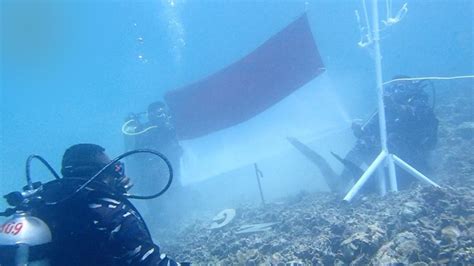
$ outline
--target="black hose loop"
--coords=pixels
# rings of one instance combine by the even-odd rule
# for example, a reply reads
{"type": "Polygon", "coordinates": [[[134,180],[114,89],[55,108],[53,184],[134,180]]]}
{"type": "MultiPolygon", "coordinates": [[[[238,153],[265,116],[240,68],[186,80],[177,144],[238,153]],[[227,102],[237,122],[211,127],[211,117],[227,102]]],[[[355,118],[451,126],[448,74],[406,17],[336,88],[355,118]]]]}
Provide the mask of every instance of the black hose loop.
{"type": "Polygon", "coordinates": [[[168,190],[171,185],[173,178],[173,170],[171,164],[167,158],[162,154],[154,150],[148,149],[138,149],[136,150],[129,151],[118,156],[111,161],[107,164],[93,176],[70,195],[66,197],[55,202],[50,202],[46,204],[51,205],[55,205],[63,202],[68,200],[84,189],[90,184],[96,180],[100,175],[110,167],[120,160],[133,154],[142,153],[148,153],[153,154],[161,158],[166,164],[169,170],[169,176],[168,181],[164,188],[157,193],[151,195],[145,196],[135,195],[124,193],[122,196],[133,199],[152,199],[160,196],[168,190]]]}
{"type": "Polygon", "coordinates": [[[51,165],[42,157],[38,155],[31,155],[27,158],[26,165],[26,170],[25,168],[26,174],[27,184],[29,189],[31,190],[34,189],[31,177],[31,172],[30,167],[31,169],[31,163],[33,159],[36,159],[43,163],[53,175],[56,179],[61,179],[57,172],[53,169],[51,165]]]}

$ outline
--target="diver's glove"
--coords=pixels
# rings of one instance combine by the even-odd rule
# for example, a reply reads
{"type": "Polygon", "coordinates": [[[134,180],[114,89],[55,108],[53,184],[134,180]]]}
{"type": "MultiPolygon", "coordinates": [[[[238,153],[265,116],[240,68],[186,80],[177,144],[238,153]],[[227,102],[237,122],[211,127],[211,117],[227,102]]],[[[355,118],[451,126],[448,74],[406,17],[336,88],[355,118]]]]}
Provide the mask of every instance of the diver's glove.
{"type": "Polygon", "coordinates": [[[351,128],[355,137],[358,138],[362,137],[362,136],[364,132],[362,126],[363,128],[362,120],[360,119],[356,119],[352,121],[351,128]]]}
{"type": "Polygon", "coordinates": [[[131,189],[134,185],[130,178],[126,176],[123,176],[116,180],[115,185],[114,185],[116,190],[121,193],[125,193],[131,189]]]}

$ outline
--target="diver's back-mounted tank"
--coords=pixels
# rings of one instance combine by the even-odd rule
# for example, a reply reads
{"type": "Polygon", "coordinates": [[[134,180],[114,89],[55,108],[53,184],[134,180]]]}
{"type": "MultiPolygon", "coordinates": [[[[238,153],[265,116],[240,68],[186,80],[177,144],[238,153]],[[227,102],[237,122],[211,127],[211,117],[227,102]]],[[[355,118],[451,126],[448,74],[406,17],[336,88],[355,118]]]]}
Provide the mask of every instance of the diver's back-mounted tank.
{"type": "Polygon", "coordinates": [[[21,265],[49,265],[47,254],[48,249],[52,240],[52,235],[50,229],[46,223],[40,219],[31,215],[30,210],[41,198],[39,195],[42,188],[41,183],[32,184],[27,185],[22,192],[12,192],[4,196],[8,203],[13,208],[9,208],[4,212],[0,213],[0,216],[5,216],[9,218],[0,226],[0,266],[21,265]]]}
{"type": "Polygon", "coordinates": [[[20,193],[20,191],[12,192],[4,196],[6,200],[11,207],[0,213],[0,216],[8,217],[6,221],[1,225],[0,232],[0,266],[21,265],[49,265],[48,252],[47,252],[52,240],[51,230],[45,222],[38,218],[31,215],[30,212],[41,200],[42,183],[32,183],[30,176],[30,164],[33,159],[38,159],[44,163],[57,179],[61,178],[41,156],[33,155],[27,159],[26,170],[27,184],[20,193]]]}
{"type": "Polygon", "coordinates": [[[27,212],[17,212],[3,223],[0,229],[0,265],[4,266],[15,265],[50,265],[47,256],[47,250],[52,239],[51,231],[47,225],[41,220],[28,214],[27,212]]]}

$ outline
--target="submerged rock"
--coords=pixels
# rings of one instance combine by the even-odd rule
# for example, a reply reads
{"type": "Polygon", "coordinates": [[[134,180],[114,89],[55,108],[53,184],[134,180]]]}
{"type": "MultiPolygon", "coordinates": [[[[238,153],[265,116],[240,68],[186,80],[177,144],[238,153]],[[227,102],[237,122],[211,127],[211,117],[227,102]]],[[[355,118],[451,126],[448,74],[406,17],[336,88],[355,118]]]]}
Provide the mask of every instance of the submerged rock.
{"type": "Polygon", "coordinates": [[[416,235],[411,232],[403,232],[396,235],[394,239],[385,244],[380,248],[371,263],[378,265],[397,264],[399,263],[404,264],[408,264],[412,262],[410,258],[415,257],[419,253],[421,253],[421,249],[416,235]]]}
{"type": "Polygon", "coordinates": [[[405,202],[402,207],[400,214],[403,220],[412,221],[419,217],[420,215],[423,211],[422,205],[420,203],[413,201],[408,201],[410,202],[405,202]]]}
{"type": "Polygon", "coordinates": [[[461,235],[461,233],[457,226],[445,226],[441,231],[442,237],[446,240],[450,242],[457,242],[457,240],[461,235]]]}
{"type": "Polygon", "coordinates": [[[456,128],[456,134],[462,138],[466,140],[470,140],[474,138],[474,122],[464,122],[456,128]]]}

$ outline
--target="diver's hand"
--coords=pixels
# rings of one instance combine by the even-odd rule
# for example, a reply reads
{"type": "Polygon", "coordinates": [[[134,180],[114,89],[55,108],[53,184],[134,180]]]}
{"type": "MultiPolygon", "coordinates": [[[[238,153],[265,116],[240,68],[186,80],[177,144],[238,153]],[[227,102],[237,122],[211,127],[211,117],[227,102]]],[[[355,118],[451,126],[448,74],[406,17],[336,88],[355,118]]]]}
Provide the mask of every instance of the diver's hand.
{"type": "Polygon", "coordinates": [[[363,134],[363,124],[361,119],[356,119],[352,121],[351,128],[355,137],[358,138],[360,138],[363,134]]]}
{"type": "Polygon", "coordinates": [[[130,178],[126,176],[124,176],[119,179],[118,179],[116,184],[116,188],[120,191],[126,192],[130,190],[133,186],[134,185],[130,178]]]}

